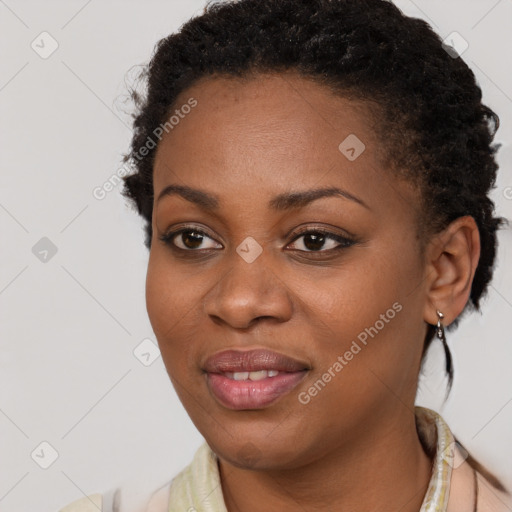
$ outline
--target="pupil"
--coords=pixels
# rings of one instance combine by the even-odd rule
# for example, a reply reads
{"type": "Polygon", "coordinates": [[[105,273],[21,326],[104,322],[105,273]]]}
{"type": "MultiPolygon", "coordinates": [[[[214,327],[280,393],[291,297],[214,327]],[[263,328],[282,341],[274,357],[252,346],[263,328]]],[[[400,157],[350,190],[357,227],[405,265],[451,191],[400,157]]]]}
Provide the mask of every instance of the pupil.
{"type": "Polygon", "coordinates": [[[189,231],[182,233],[182,241],[183,239],[185,245],[189,248],[196,248],[201,245],[202,239],[202,235],[199,233],[192,231],[189,231]],[[192,240],[192,242],[190,246],[187,242],[188,240],[192,240]]]}
{"type": "Polygon", "coordinates": [[[305,236],[304,243],[307,249],[312,250],[316,250],[321,249],[324,243],[325,236],[321,234],[309,234],[305,236]],[[313,241],[313,244],[308,244],[308,239],[313,241]]]}

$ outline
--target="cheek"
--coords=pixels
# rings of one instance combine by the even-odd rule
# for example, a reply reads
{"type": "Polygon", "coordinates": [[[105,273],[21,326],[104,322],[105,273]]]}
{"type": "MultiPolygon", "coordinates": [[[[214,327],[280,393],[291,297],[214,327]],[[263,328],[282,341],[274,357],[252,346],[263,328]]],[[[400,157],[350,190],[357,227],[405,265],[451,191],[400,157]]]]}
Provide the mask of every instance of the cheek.
{"type": "Polygon", "coordinates": [[[402,296],[405,283],[399,270],[400,262],[374,256],[371,249],[362,256],[360,251],[353,260],[347,262],[330,272],[325,272],[325,268],[305,275],[297,275],[293,280],[293,290],[298,303],[304,310],[304,315],[318,318],[325,325],[331,327],[332,332],[340,335],[344,338],[356,336],[362,329],[378,320],[381,313],[385,313],[402,296]]]}
{"type": "MultiPolygon", "coordinates": [[[[389,370],[400,364],[411,364],[417,357],[417,350],[412,341],[418,339],[417,320],[421,303],[420,269],[409,244],[390,243],[385,245],[369,247],[357,252],[357,260],[348,260],[328,278],[316,279],[312,275],[295,281],[295,296],[303,298],[300,302],[304,318],[309,318],[308,323],[315,323],[317,336],[324,343],[317,355],[323,368],[332,366],[338,356],[347,353],[350,368],[361,365],[376,372],[387,374],[389,370]]],[[[364,377],[362,373],[345,371],[357,379],[364,377]]]]}
{"type": "Polygon", "coordinates": [[[150,255],[146,278],[146,307],[151,325],[157,339],[164,363],[170,376],[181,381],[190,379],[197,368],[197,340],[205,338],[201,330],[204,325],[204,315],[203,300],[211,284],[206,272],[202,273],[170,260],[169,256],[165,254],[165,250],[154,250],[150,255]]]}
{"type": "Polygon", "coordinates": [[[176,302],[176,285],[170,274],[164,271],[165,267],[161,263],[158,258],[154,256],[154,252],[152,250],[149,261],[146,278],[146,306],[149,318],[154,332],[159,340],[163,332],[171,327],[177,317],[176,309],[173,307],[176,302]]]}
{"type": "Polygon", "coordinates": [[[151,325],[160,345],[171,345],[167,342],[171,340],[179,340],[179,333],[183,331],[189,317],[194,315],[200,300],[200,290],[190,283],[190,278],[180,269],[172,266],[164,256],[152,251],[149,259],[146,280],[146,306],[151,325]]]}

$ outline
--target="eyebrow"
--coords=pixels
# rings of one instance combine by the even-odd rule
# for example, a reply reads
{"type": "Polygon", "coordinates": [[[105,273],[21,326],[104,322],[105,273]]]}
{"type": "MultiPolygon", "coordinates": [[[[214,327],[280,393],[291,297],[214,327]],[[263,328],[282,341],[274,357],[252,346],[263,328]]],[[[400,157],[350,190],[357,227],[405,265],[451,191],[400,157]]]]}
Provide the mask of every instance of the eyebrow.
{"type": "MultiPolygon", "coordinates": [[[[329,187],[300,191],[293,191],[280,194],[271,199],[268,204],[269,208],[278,211],[284,211],[304,207],[312,202],[321,198],[338,196],[353,201],[370,210],[369,206],[361,199],[357,197],[345,190],[335,187],[329,187]]],[[[163,189],[158,196],[157,203],[164,197],[177,195],[197,205],[206,210],[218,210],[220,203],[218,196],[208,193],[202,190],[183,185],[171,184],[163,189]]]]}

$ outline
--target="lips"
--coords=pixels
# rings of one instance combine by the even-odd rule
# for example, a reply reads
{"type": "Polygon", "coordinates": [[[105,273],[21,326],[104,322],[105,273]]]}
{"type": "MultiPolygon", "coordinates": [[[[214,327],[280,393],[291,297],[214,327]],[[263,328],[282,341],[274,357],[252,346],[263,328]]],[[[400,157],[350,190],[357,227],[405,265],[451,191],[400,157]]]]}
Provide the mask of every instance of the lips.
{"type": "Polygon", "coordinates": [[[308,364],[281,354],[263,349],[247,351],[228,350],[218,353],[208,358],[204,366],[208,388],[220,404],[227,408],[237,410],[263,409],[271,405],[295,388],[304,378],[310,368],[308,364]]]}
{"type": "Polygon", "coordinates": [[[204,370],[209,373],[244,372],[253,372],[263,370],[273,370],[283,372],[295,372],[310,369],[308,364],[272,351],[261,349],[254,350],[246,351],[228,350],[215,354],[207,359],[204,366],[204,370]]]}

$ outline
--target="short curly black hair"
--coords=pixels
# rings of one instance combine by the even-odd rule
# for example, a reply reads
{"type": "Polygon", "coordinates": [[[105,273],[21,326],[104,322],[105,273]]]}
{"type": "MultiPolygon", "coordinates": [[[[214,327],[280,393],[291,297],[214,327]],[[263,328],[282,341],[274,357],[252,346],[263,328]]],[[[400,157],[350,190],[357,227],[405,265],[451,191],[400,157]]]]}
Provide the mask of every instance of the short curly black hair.
{"type": "MultiPolygon", "coordinates": [[[[377,135],[382,144],[385,166],[398,176],[409,180],[421,190],[423,216],[418,228],[422,251],[429,235],[438,232],[458,217],[469,215],[475,219],[480,234],[481,252],[468,301],[463,313],[469,308],[480,310],[480,300],[485,294],[493,273],[497,242],[497,230],[506,219],[494,216],[494,204],[488,196],[495,183],[498,166],[494,156],[500,145],[491,144],[499,124],[499,116],[482,102],[482,95],[473,73],[462,59],[449,49],[425,21],[406,16],[389,0],[222,0],[207,4],[202,14],[186,22],[179,31],[159,41],[150,60],[140,75],[148,90],[141,94],[134,88],[131,93],[135,103],[134,130],[130,152],[123,157],[137,172],[124,177],[124,194],[145,220],[146,246],[150,248],[152,235],[153,185],[153,163],[157,144],[152,144],[141,157],[140,149],[154,139],[155,129],[165,124],[174,109],[178,95],[200,79],[216,76],[249,78],[253,73],[294,71],[325,86],[340,96],[371,102],[371,110],[378,121],[377,135]]],[[[453,379],[453,368],[449,348],[445,345],[449,393],[453,379]]],[[[423,357],[436,333],[435,326],[429,324],[424,342],[423,357]]],[[[457,327],[461,314],[448,328],[457,327]]]]}

